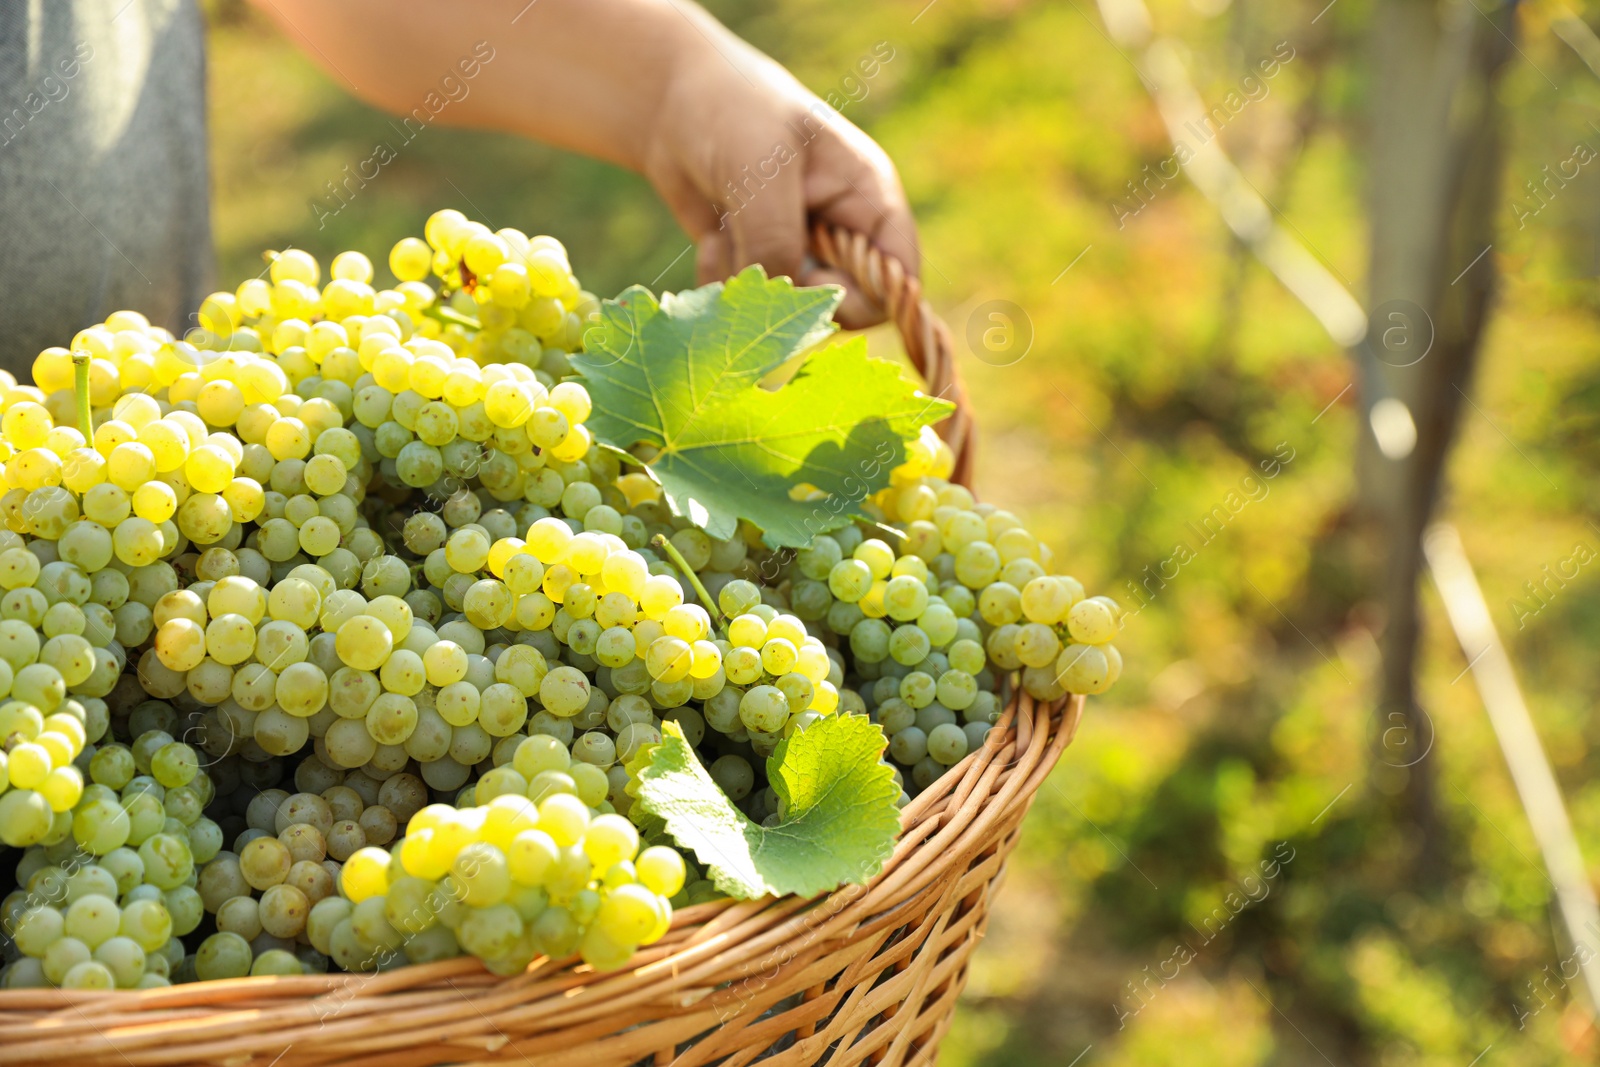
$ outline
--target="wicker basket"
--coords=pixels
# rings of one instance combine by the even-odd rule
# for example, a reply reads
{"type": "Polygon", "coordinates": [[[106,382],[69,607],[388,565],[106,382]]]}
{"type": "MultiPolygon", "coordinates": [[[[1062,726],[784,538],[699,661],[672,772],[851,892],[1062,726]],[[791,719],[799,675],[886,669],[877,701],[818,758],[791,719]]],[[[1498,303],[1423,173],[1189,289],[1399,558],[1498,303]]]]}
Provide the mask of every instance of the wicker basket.
{"type": "MultiPolygon", "coordinates": [[[[220,981],[139,992],[0,991],[0,1064],[88,1064],[127,1067],[223,1064],[233,1067],[315,1067],[326,1064],[407,1067],[441,1064],[519,1063],[537,1067],[622,1067],[636,1063],[689,1065],[933,1064],[965,980],[968,957],[983,934],[990,902],[1033,796],[1075,733],[1084,698],[1045,705],[1018,693],[986,743],[917,797],[903,812],[903,835],[884,871],[866,887],[849,887],[810,901],[790,897],[699,905],[678,911],[667,937],[639,953],[626,971],[600,975],[577,961],[538,960],[519,977],[497,980],[471,958],[407,967],[376,975],[336,974],[220,981]]],[[[957,401],[957,412],[942,429],[960,457],[957,477],[965,482],[971,470],[970,413],[956,377],[948,331],[920,297],[918,283],[858,235],[818,228],[812,245],[815,258],[852,276],[887,309],[930,390],[957,401]]]]}

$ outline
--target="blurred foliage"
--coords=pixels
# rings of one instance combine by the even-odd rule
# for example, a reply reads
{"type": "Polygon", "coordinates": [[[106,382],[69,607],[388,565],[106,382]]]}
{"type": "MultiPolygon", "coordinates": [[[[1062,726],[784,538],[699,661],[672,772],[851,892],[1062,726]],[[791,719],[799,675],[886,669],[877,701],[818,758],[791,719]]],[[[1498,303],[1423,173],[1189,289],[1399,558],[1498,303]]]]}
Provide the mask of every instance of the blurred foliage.
{"type": "MultiPolygon", "coordinates": [[[[1128,623],[1125,680],[1092,707],[1081,734],[1039,797],[943,1054],[950,1065],[1541,1064],[1592,1060],[1594,1043],[1545,875],[1489,726],[1431,590],[1422,694],[1434,734],[1446,869],[1426,891],[1402,882],[1422,828],[1395,823],[1387,803],[1408,772],[1377,761],[1370,702],[1378,626],[1359,579],[1373,563],[1345,532],[1357,425],[1348,362],[1303,309],[1235,245],[1211,206],[1178,178],[1120,225],[1112,204],[1173,152],[1149,97],[1084,0],[715,1],[710,8],[818,90],[855,92],[845,114],[882,141],[899,164],[920,220],[928,288],[961,339],[980,304],[1009,300],[1032,329],[1032,349],[1008,367],[963,359],[983,423],[978,485],[1062,549],[1079,578],[1136,606],[1129,583],[1149,580],[1148,604],[1128,623]],[[1249,501],[1208,541],[1192,531],[1233,490],[1249,501]],[[856,62],[885,40],[895,55],[865,87],[850,89],[856,62]],[[1173,579],[1149,579],[1182,541],[1195,551],[1173,579]],[[1272,478],[1256,477],[1274,453],[1292,456],[1272,478]]],[[[1600,617],[1593,565],[1532,601],[1526,586],[1583,544],[1600,551],[1595,427],[1600,421],[1599,183],[1590,167],[1521,221],[1535,182],[1583,142],[1600,149],[1600,82],[1549,30],[1542,7],[1523,4],[1521,47],[1501,90],[1511,139],[1501,240],[1491,255],[1504,274],[1499,306],[1451,472],[1446,514],[1458,524],[1524,684],[1592,865],[1600,853],[1595,654],[1600,617]]],[[[354,101],[258,19],[229,2],[210,4],[215,223],[225,279],[257,274],[263,247],[380,251],[446,204],[491,223],[560,236],[589,287],[608,294],[636,281],[674,289],[693,282],[686,240],[640,178],[503,136],[430,127],[321,228],[310,202],[389,136],[388,118],[354,101]]],[[[1179,38],[1204,99],[1258,92],[1225,128],[1223,141],[1290,230],[1359,294],[1365,265],[1362,158],[1370,0],[1160,0],[1154,24],[1179,38]],[[1241,81],[1283,42],[1295,52],[1261,93],[1241,81]]]]}

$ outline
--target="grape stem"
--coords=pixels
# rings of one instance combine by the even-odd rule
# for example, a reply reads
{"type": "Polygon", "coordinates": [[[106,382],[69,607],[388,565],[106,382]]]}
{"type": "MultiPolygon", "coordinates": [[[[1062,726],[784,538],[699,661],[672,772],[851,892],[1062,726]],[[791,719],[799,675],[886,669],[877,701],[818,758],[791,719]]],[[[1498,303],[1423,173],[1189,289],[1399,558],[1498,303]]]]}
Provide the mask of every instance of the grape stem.
{"type": "Polygon", "coordinates": [[[425,316],[446,323],[452,323],[470,329],[476,330],[481,329],[480,321],[446,306],[434,306],[426,309],[421,313],[425,316]]]}
{"type": "Polygon", "coordinates": [[[650,471],[649,463],[626,450],[610,444],[598,442],[599,448],[614,455],[622,463],[638,467],[646,472],[650,471]]]}
{"type": "Polygon", "coordinates": [[[74,367],[76,408],[78,428],[87,443],[92,442],[92,424],[90,394],[90,371],[91,355],[86,352],[72,352],[72,360],[74,367]]]}
{"type": "Polygon", "coordinates": [[[721,630],[724,625],[724,620],[715,602],[680,552],[667,537],[661,534],[656,534],[651,541],[652,546],[664,551],[670,559],[687,578],[709,615],[715,627],[721,630]]]}
{"type": "Polygon", "coordinates": [[[883,523],[874,521],[867,524],[875,529],[890,535],[901,541],[909,540],[909,536],[906,532],[883,523]]]}

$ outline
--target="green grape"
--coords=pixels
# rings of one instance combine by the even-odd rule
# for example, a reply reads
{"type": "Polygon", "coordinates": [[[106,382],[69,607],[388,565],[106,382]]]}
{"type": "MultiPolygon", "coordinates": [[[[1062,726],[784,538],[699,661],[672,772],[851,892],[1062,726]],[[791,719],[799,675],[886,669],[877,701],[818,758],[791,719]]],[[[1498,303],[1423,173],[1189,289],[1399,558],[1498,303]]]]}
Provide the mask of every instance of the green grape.
{"type": "Polygon", "coordinates": [[[611,790],[611,784],[607,771],[596,766],[585,763],[579,763],[571,767],[569,772],[579,799],[592,808],[597,807],[606,800],[611,790]]]}
{"type": "Polygon", "coordinates": [[[69,875],[67,885],[67,900],[71,902],[88,895],[98,895],[115,899],[118,893],[117,878],[111,871],[100,866],[91,864],[79,867],[69,875]]]}
{"type": "Polygon", "coordinates": [[[996,581],[984,588],[978,598],[978,611],[981,617],[993,627],[1017,622],[1022,618],[1021,598],[1020,593],[1015,587],[1004,581],[996,581]]]}
{"type": "Polygon", "coordinates": [[[815,694],[815,687],[810,679],[801,674],[791,672],[776,679],[775,686],[785,696],[789,709],[802,710],[810,707],[815,694]]]}
{"type": "Polygon", "coordinates": [[[151,773],[160,784],[169,789],[184,786],[193,781],[199,769],[199,759],[193,748],[180,742],[175,742],[162,746],[151,759],[151,773]]]}
{"type": "Polygon", "coordinates": [[[375,671],[387,661],[393,650],[393,633],[381,620],[368,615],[353,615],[336,627],[336,648],[340,659],[351,668],[362,671],[375,671]]]}
{"type": "Polygon", "coordinates": [[[247,941],[252,941],[261,935],[261,903],[254,896],[236,896],[230,901],[226,901],[216,911],[216,928],[227,934],[237,934],[247,941]]]}
{"type": "Polygon", "coordinates": [[[65,973],[60,982],[61,988],[76,990],[108,990],[116,987],[115,979],[110,971],[103,963],[91,960],[76,964],[65,973]]]}
{"type": "Polygon", "coordinates": [[[967,738],[967,751],[974,751],[981,747],[985,744],[992,727],[988,722],[967,722],[961,727],[967,738]]]}
{"type": "Polygon", "coordinates": [[[827,581],[833,567],[841,561],[843,554],[840,544],[832,536],[822,535],[814,539],[810,545],[798,551],[796,561],[799,571],[807,578],[817,581],[827,581]]]}
{"type": "Polygon", "coordinates": [[[888,749],[890,755],[897,762],[904,765],[912,765],[926,756],[928,749],[928,735],[919,728],[913,725],[896,732],[890,737],[888,749]]]}
{"type": "Polygon", "coordinates": [[[884,606],[890,618],[903,622],[914,620],[923,614],[929,603],[929,593],[926,585],[919,577],[903,574],[889,579],[884,592],[884,606]]]}
{"type": "Polygon", "coordinates": [[[196,974],[201,980],[210,980],[245,977],[249,974],[253,961],[253,954],[248,941],[236,933],[222,931],[207,937],[199,946],[195,955],[194,965],[196,974]]]}
{"type": "MultiPolygon", "coordinates": [[[[86,850],[95,855],[103,856],[123,846],[129,839],[132,828],[128,812],[114,799],[89,799],[81,803],[73,812],[73,838],[86,850]]],[[[0,837],[8,837],[8,820],[16,814],[9,812],[6,797],[13,796],[26,797],[27,793],[14,791],[0,797],[0,837]]]]}
{"type": "Polygon", "coordinates": [[[889,649],[892,632],[887,624],[879,619],[863,619],[850,631],[849,640],[851,652],[858,660],[869,663],[880,663],[889,656],[889,649]]]}
{"type": "Polygon", "coordinates": [[[1118,625],[1116,604],[1105,597],[1094,597],[1075,603],[1066,615],[1067,628],[1074,641],[1081,644],[1097,645],[1106,643],[1116,636],[1118,625]]]}
{"type": "Polygon", "coordinates": [[[75,938],[64,936],[51,943],[46,950],[42,960],[44,974],[48,981],[59,986],[64,985],[66,975],[79,965],[88,962],[92,959],[92,950],[83,942],[75,938]]]}
{"type": "Polygon", "coordinates": [[[940,675],[936,684],[936,699],[945,706],[956,711],[961,711],[972,705],[978,696],[978,684],[972,674],[962,670],[950,669],[940,675]]]}
{"type": "Polygon", "coordinates": [[[455,932],[461,946],[466,952],[483,959],[493,959],[509,954],[523,934],[524,926],[521,918],[513,908],[506,904],[500,903],[489,907],[471,908],[455,932]]]}
{"type": "Polygon", "coordinates": [[[66,910],[64,921],[64,931],[66,936],[77,939],[92,949],[117,934],[120,922],[120,912],[113,897],[96,894],[88,894],[73,901],[66,910]]]}
{"type": "Polygon", "coordinates": [[[888,645],[889,656],[896,662],[904,666],[913,667],[919,665],[931,652],[931,643],[927,633],[913,623],[896,627],[890,635],[888,645]]]}
{"type": "Polygon", "coordinates": [[[259,919],[262,930],[271,936],[286,939],[296,938],[304,931],[311,904],[306,894],[294,885],[281,883],[264,889],[259,904],[259,919]]]}
{"type": "Polygon", "coordinates": [[[472,908],[489,908],[505,900],[512,887],[510,870],[506,856],[495,846],[486,842],[474,842],[461,849],[451,866],[451,876],[460,891],[462,902],[472,908]]]}
{"type": "Polygon", "coordinates": [[[1041,576],[1033,579],[1022,587],[1020,600],[1023,613],[1030,622],[1053,625],[1064,620],[1068,611],[1075,601],[1072,588],[1065,583],[1051,576],[1041,576]]]}
{"type": "Polygon", "coordinates": [[[831,568],[827,580],[828,587],[833,596],[843,602],[856,603],[864,597],[872,586],[874,577],[871,569],[867,563],[857,559],[850,559],[842,561],[831,568]]]}
{"type": "Polygon", "coordinates": [[[572,755],[575,760],[603,768],[609,767],[617,759],[617,747],[612,737],[602,731],[587,731],[574,742],[572,748],[572,755]]]}
{"type": "Polygon", "coordinates": [[[184,882],[193,873],[194,863],[193,856],[187,840],[170,834],[156,833],[145,839],[139,847],[139,857],[144,864],[146,882],[163,889],[172,889],[184,882]]]}
{"type": "Polygon", "coordinates": [[[992,545],[983,541],[972,541],[961,546],[955,554],[955,577],[970,589],[983,589],[998,579],[1001,563],[999,555],[992,545]]]}
{"type": "Polygon", "coordinates": [[[569,718],[577,714],[588,704],[590,692],[590,682],[583,672],[571,666],[562,666],[549,671],[540,683],[539,696],[544,709],[560,717],[569,718]]]}
{"type": "Polygon", "coordinates": [[[728,733],[739,727],[741,721],[739,715],[739,705],[744,691],[731,687],[727,687],[705,702],[703,710],[704,722],[719,733],[728,733]]]}
{"type": "Polygon", "coordinates": [[[530,780],[540,773],[548,771],[564,771],[570,766],[571,758],[565,746],[557,739],[544,735],[534,735],[521,742],[516,749],[513,759],[513,768],[525,778],[530,780]]]}
{"type": "MultiPolygon", "coordinates": [[[[1066,691],[1078,693],[1098,693],[1109,685],[1112,678],[1109,659],[1102,649],[1093,645],[1069,644],[1063,649],[1055,666],[1054,677],[1066,691]]],[[[4,801],[5,797],[0,797],[0,804],[4,801]]]]}
{"type": "Polygon", "coordinates": [[[128,903],[123,907],[119,923],[119,933],[132,940],[147,952],[154,952],[172,936],[174,923],[163,903],[155,900],[141,900],[128,903]]]}
{"type": "Polygon", "coordinates": [[[740,701],[739,712],[741,722],[748,729],[774,733],[781,729],[788,720],[790,712],[789,702],[781,690],[772,685],[757,685],[745,692],[740,701]]]}
{"type": "Polygon", "coordinates": [[[300,959],[290,952],[283,949],[270,949],[257,956],[251,967],[249,974],[253,976],[291,976],[305,973],[305,969],[300,959]]]}
{"type": "Polygon", "coordinates": [[[1020,659],[1017,655],[1016,644],[1021,628],[1012,622],[997,627],[989,635],[985,643],[985,648],[989,658],[997,666],[1005,670],[1016,670],[1022,666],[1020,659]]]}
{"type": "Polygon", "coordinates": [[[935,728],[940,725],[957,723],[957,715],[949,709],[936,701],[916,710],[915,725],[926,733],[930,733],[935,728]]]}
{"type": "Polygon", "coordinates": [[[24,789],[13,789],[0,796],[0,840],[12,847],[23,847],[42,841],[51,830],[53,814],[47,801],[39,793],[24,789]]]}
{"type": "Polygon", "coordinates": [[[28,957],[43,958],[50,946],[65,935],[65,918],[62,912],[50,906],[36,906],[25,911],[15,920],[11,930],[11,937],[18,950],[28,957]]]}
{"type": "Polygon", "coordinates": [[[896,696],[881,705],[876,714],[876,719],[883,728],[885,734],[891,737],[900,731],[916,723],[917,710],[896,696]]]}
{"type": "Polygon", "coordinates": [[[145,973],[146,953],[142,947],[129,938],[122,936],[113,936],[103,942],[93,950],[93,959],[103,965],[112,976],[116,987],[126,989],[135,988],[145,973]]]}

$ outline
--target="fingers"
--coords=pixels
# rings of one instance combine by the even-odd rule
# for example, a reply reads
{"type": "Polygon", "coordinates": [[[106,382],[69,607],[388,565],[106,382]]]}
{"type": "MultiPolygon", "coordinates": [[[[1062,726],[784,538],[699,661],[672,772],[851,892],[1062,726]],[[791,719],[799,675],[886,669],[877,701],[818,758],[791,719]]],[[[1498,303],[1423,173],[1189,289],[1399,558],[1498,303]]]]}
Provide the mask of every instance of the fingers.
{"type": "Polygon", "coordinates": [[[803,162],[784,151],[741,168],[724,200],[725,214],[723,218],[731,237],[732,273],[753,264],[761,264],[770,277],[785,276],[799,281],[807,243],[803,162]]]}
{"type": "Polygon", "coordinates": [[[758,123],[742,111],[722,120],[702,120],[693,127],[693,138],[716,140],[712,151],[662,152],[644,170],[677,219],[697,244],[697,275],[701,284],[726,278],[752,264],[761,264],[769,276],[788,276],[801,285],[840,284],[847,290],[837,316],[847,328],[860,328],[881,322],[884,314],[841,273],[806,263],[810,220],[817,219],[864,234],[880,251],[899,261],[909,275],[918,276],[920,263],[915,224],[894,166],[877,144],[835,111],[820,125],[812,108],[800,125],[767,115],[758,123]],[[778,139],[770,139],[772,127],[782,127],[778,139]],[[799,129],[807,131],[802,141],[793,139],[799,129]]]}
{"type": "MultiPolygon", "coordinates": [[[[885,255],[898,260],[910,276],[919,276],[920,256],[914,220],[895,169],[882,149],[862,132],[840,116],[815,143],[815,163],[808,169],[807,195],[812,217],[862,234],[885,255]]],[[[885,312],[839,272],[823,268],[809,270],[802,284],[844,284],[847,292],[836,317],[845,328],[858,329],[883,322],[885,312]]]]}
{"type": "Polygon", "coordinates": [[[716,229],[704,235],[698,243],[696,265],[698,284],[702,285],[728,278],[734,272],[732,243],[726,230],[716,229]]]}
{"type": "Polygon", "coordinates": [[[843,328],[850,330],[864,329],[886,321],[883,308],[866,296],[846,274],[833,269],[819,266],[806,269],[796,283],[804,286],[837,285],[845,289],[845,295],[834,316],[843,328]]]}
{"type": "Polygon", "coordinates": [[[920,276],[920,254],[916,225],[895,168],[882,148],[841,116],[816,141],[813,154],[816,162],[809,168],[807,198],[814,217],[863,233],[885,253],[899,260],[910,276],[920,276]]]}

